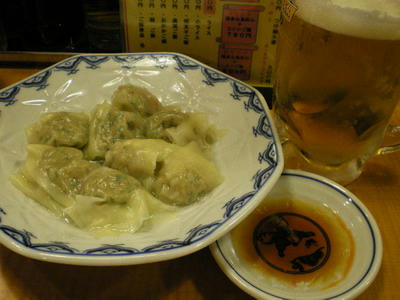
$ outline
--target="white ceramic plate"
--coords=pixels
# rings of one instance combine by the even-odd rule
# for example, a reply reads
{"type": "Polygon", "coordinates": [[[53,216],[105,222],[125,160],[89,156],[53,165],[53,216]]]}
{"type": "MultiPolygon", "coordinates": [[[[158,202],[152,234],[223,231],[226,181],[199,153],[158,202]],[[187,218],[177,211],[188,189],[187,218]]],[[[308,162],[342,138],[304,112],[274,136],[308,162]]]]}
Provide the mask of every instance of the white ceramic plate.
{"type": "Polygon", "coordinates": [[[65,60],[20,82],[0,91],[0,218],[0,241],[7,247],[20,254],[37,259],[61,263],[91,265],[120,265],[146,263],[170,259],[188,254],[207,246],[226,233],[254,209],[275,184],[283,168],[282,154],[276,131],[264,99],[260,93],[251,87],[220,72],[186,56],[174,53],[140,53],[130,54],[79,55],[65,60]],[[38,120],[41,113],[57,111],[89,111],[97,104],[110,99],[113,92],[119,85],[128,83],[143,86],[158,97],[163,104],[178,104],[186,111],[206,112],[217,127],[227,132],[215,146],[215,157],[219,168],[225,179],[221,185],[199,202],[182,209],[177,216],[162,226],[154,227],[149,231],[111,237],[95,238],[63,222],[32,200],[26,197],[9,183],[8,177],[16,171],[26,157],[24,128],[38,120]]]}
{"type": "Polygon", "coordinates": [[[374,280],[380,268],[382,257],[382,243],[379,229],[372,215],[357,197],[341,186],[323,177],[306,172],[295,170],[284,170],[281,177],[268,196],[266,201],[270,199],[292,198],[302,200],[316,208],[321,209],[328,207],[338,215],[347,226],[353,236],[355,247],[354,260],[345,278],[335,286],[322,289],[311,287],[305,290],[302,286],[294,288],[286,288],[277,283],[275,279],[269,278],[246,262],[239,254],[232,241],[232,235],[229,233],[210,246],[212,254],[221,268],[232,281],[247,293],[258,299],[353,299],[364,291],[374,280]]]}

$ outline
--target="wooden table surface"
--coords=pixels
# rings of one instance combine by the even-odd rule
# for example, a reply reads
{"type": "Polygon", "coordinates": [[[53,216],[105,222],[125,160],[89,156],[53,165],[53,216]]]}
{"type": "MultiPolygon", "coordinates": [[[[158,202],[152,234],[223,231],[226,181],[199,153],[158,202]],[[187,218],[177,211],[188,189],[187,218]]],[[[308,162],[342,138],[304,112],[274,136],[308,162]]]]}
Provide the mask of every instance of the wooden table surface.
{"type": "MultiPolygon", "coordinates": [[[[27,299],[171,299],[250,299],[250,297],[229,281],[216,264],[208,248],[182,258],[164,262],[135,266],[113,267],[89,267],[62,265],[33,260],[14,253],[0,245],[0,300],[27,299]]],[[[400,158],[400,153],[374,157],[368,162],[365,170],[359,179],[346,187],[361,199],[375,217],[381,231],[384,249],[382,267],[376,279],[364,293],[356,299],[362,300],[400,299],[400,158]]],[[[18,69],[0,68],[0,89],[16,82],[40,70],[36,69],[18,69]]],[[[400,118],[399,109],[395,116],[400,118]]]]}

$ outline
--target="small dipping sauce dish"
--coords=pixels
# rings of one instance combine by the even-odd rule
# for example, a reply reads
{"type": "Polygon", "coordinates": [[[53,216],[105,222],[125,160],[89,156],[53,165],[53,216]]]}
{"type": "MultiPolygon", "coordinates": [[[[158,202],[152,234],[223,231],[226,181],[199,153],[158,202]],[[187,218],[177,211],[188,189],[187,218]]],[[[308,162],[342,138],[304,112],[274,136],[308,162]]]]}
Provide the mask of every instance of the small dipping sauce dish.
{"type": "Polygon", "coordinates": [[[382,257],[382,243],[379,229],[372,215],[357,197],[341,186],[323,177],[298,170],[285,170],[275,186],[257,208],[231,231],[213,244],[210,249],[219,266],[233,282],[250,295],[258,299],[352,299],[361,293],[371,284],[380,268],[382,257]]]}

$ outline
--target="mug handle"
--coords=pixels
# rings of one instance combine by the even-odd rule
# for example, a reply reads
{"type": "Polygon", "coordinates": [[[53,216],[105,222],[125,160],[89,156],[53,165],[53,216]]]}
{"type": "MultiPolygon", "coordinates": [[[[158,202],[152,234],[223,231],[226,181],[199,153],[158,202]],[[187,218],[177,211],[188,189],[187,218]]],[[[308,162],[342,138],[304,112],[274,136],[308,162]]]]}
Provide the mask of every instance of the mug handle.
{"type": "MultiPolygon", "coordinates": [[[[389,125],[386,131],[386,135],[384,140],[384,144],[386,144],[386,140],[399,140],[400,132],[400,125],[389,125]]],[[[395,152],[400,151],[400,144],[398,143],[399,144],[385,145],[381,146],[377,151],[376,154],[379,155],[394,153],[395,152]]]]}
{"type": "Polygon", "coordinates": [[[400,151],[400,101],[395,108],[386,131],[385,136],[381,144],[381,147],[377,149],[376,154],[377,155],[389,154],[392,153],[400,151]]]}

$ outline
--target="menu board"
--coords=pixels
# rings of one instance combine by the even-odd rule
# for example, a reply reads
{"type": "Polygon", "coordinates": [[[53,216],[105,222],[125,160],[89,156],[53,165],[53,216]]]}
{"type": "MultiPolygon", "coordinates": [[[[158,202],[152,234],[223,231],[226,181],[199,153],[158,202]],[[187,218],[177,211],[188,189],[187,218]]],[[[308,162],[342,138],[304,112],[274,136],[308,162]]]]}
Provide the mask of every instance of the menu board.
{"type": "Polygon", "coordinates": [[[216,68],[236,78],[255,86],[270,87],[272,83],[274,59],[280,18],[281,0],[238,0],[234,1],[216,0],[121,0],[122,15],[124,28],[126,51],[131,52],[165,51],[185,54],[216,68]]]}

